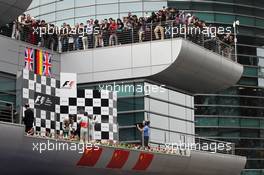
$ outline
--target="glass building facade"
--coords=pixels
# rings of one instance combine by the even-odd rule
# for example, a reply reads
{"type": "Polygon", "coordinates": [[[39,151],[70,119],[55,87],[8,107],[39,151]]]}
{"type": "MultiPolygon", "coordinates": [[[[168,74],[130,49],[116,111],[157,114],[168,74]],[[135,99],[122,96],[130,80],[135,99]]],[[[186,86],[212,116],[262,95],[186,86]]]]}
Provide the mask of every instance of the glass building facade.
{"type": "Polygon", "coordinates": [[[137,15],[140,16],[146,15],[145,12],[150,12],[158,10],[167,5],[167,0],[33,0],[33,1],[27,12],[38,19],[44,19],[48,22],[53,23],[60,25],[64,22],[72,25],[76,23],[86,22],[87,19],[96,19],[100,20],[105,18],[107,19],[111,17],[115,19],[120,18],[127,16],[128,12],[132,12],[137,15]]]}
{"type": "Polygon", "coordinates": [[[263,74],[264,58],[264,5],[263,1],[257,0],[203,0],[199,1],[183,0],[169,0],[168,6],[188,11],[209,23],[219,26],[231,26],[236,19],[240,21],[238,40],[238,62],[244,65],[244,73],[242,78],[236,85],[229,89],[216,94],[198,94],[195,98],[195,104],[196,134],[206,137],[221,140],[234,142],[236,145],[235,153],[238,155],[247,156],[247,162],[246,169],[242,174],[253,175],[264,175],[264,84],[264,78],[263,74]]]}

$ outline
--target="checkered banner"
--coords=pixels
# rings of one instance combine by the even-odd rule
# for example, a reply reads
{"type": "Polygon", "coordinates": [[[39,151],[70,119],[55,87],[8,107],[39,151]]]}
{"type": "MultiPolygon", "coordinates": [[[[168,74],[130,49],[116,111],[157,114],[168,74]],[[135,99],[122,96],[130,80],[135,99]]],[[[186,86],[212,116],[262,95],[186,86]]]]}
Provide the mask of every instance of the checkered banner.
{"type": "Polygon", "coordinates": [[[85,89],[76,91],[76,95],[71,95],[71,97],[60,97],[61,82],[53,78],[35,74],[32,72],[25,69],[24,68],[22,76],[22,99],[23,107],[27,102],[30,106],[30,108],[34,109],[35,121],[35,130],[43,135],[49,134],[62,134],[63,132],[62,128],[64,120],[72,116],[74,117],[74,126],[77,130],[78,115],[86,112],[90,115],[93,115],[95,119],[92,126],[92,137],[96,140],[118,140],[117,113],[117,96],[116,92],[92,90],[85,89]]]}

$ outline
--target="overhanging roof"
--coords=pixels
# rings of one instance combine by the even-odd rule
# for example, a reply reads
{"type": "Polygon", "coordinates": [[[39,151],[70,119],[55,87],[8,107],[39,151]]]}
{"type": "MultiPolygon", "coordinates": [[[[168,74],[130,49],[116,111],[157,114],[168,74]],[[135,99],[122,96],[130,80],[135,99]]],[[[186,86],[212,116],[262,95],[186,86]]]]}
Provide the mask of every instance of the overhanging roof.
{"type": "Polygon", "coordinates": [[[241,77],[243,72],[243,66],[234,62],[233,61],[192,43],[185,40],[181,40],[180,49],[178,54],[176,58],[174,56],[174,62],[165,69],[151,76],[150,75],[150,79],[158,81],[162,83],[168,84],[183,90],[188,91],[194,93],[208,93],[217,91],[225,89],[237,83],[241,77]]]}
{"type": "Polygon", "coordinates": [[[17,18],[20,15],[25,12],[27,8],[28,8],[32,1],[33,0],[0,0],[0,10],[1,8],[0,15],[0,26],[4,25],[11,22],[17,18]]]}
{"type": "Polygon", "coordinates": [[[105,48],[96,49],[62,54],[61,60],[63,72],[71,72],[78,73],[78,83],[92,83],[106,81],[110,81],[141,78],[144,78],[156,81],[162,84],[167,85],[192,93],[208,93],[218,91],[235,85],[241,77],[243,72],[243,66],[191,42],[179,38],[177,39],[149,42],[105,48]]]}

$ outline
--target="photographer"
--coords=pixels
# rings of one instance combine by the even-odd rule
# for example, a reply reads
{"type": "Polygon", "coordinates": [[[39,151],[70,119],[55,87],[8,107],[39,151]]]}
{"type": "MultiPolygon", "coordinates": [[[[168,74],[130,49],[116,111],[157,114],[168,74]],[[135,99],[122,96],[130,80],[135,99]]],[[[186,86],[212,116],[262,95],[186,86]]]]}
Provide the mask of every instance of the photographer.
{"type": "Polygon", "coordinates": [[[141,125],[137,124],[137,128],[141,133],[142,131],[142,136],[144,136],[144,138],[142,138],[142,147],[143,145],[145,149],[147,147],[149,150],[149,143],[150,131],[149,124],[150,126],[150,121],[143,121],[143,128],[139,126],[141,125]]]}

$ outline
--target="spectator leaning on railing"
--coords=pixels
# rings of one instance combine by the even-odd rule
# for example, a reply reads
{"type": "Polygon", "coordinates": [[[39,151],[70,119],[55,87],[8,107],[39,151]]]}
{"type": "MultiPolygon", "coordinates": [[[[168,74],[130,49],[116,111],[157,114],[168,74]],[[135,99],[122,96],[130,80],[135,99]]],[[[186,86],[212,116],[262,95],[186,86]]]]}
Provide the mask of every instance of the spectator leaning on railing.
{"type": "MultiPolygon", "coordinates": [[[[13,22],[12,26],[8,26],[12,32],[11,38],[23,41],[60,52],[63,52],[82,49],[84,50],[92,48],[109,46],[121,44],[127,44],[137,42],[139,42],[169,38],[173,37],[170,33],[165,30],[169,27],[178,27],[181,25],[187,27],[195,27],[191,29],[193,31],[199,28],[202,32],[206,26],[205,22],[190,13],[187,13],[183,11],[179,11],[174,8],[168,8],[164,7],[157,12],[152,12],[150,16],[147,12],[145,17],[139,17],[130,13],[121,19],[116,20],[112,18],[106,19],[99,21],[96,19],[89,19],[84,23],[76,24],[72,26],[64,22],[61,27],[58,27],[53,24],[49,24],[42,20],[36,20],[28,14],[19,16],[19,18],[13,22]]],[[[185,37],[198,44],[203,44],[199,42],[203,39],[209,39],[212,37],[209,33],[206,37],[202,34],[190,34],[186,33],[185,37]]],[[[216,36],[225,43],[232,45],[234,41],[231,34],[220,36],[216,36]]],[[[1,33],[7,33],[5,28],[1,28],[1,33]]],[[[177,37],[182,35],[178,34],[177,37]]]]}

